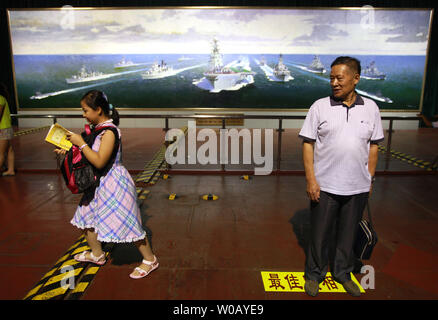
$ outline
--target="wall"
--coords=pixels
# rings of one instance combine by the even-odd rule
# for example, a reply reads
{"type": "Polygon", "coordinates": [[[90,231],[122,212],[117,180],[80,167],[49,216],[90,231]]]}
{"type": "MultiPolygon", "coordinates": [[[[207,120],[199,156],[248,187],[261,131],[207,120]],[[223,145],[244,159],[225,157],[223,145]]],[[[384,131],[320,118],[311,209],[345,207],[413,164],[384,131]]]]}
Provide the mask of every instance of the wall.
{"type": "MultiPolygon", "coordinates": [[[[262,1],[131,1],[26,1],[22,0],[16,1],[2,1],[0,16],[0,33],[3,40],[2,45],[1,56],[3,63],[0,64],[0,80],[6,83],[13,93],[13,85],[9,38],[6,14],[6,8],[24,8],[61,7],[66,4],[75,7],[89,7],[93,6],[112,7],[182,6],[214,5],[219,6],[241,6],[304,7],[356,6],[371,5],[375,7],[420,8],[436,8],[436,2],[432,1],[314,1],[262,1]]],[[[435,9],[432,27],[424,100],[422,113],[428,116],[438,114],[438,25],[437,10],[435,9]]],[[[165,120],[143,119],[121,119],[121,127],[162,127],[165,120]]],[[[271,127],[276,127],[278,121],[245,120],[245,126],[256,128],[271,127]]],[[[50,124],[51,120],[21,119],[19,123],[20,127],[31,127],[50,124]]],[[[175,114],[193,114],[193,111],[178,112],[174,111],[122,111],[121,114],[128,113],[154,114],[158,113],[175,114]]],[[[418,121],[400,121],[395,123],[395,129],[414,129],[418,127],[418,121]]],[[[71,128],[83,126],[83,120],[75,119],[61,119],[60,123],[71,128]]],[[[301,126],[303,120],[288,120],[282,125],[286,128],[297,128],[301,126]]],[[[270,114],[305,115],[307,112],[270,112],[270,114]]],[[[384,112],[383,115],[397,115],[408,116],[415,115],[415,113],[384,112]]],[[[184,124],[185,120],[171,120],[170,125],[177,127],[184,124]]],[[[20,111],[20,113],[33,114],[44,114],[48,111],[20,111]]],[[[63,113],[72,114],[72,111],[50,111],[50,113],[63,113]]],[[[259,112],[251,111],[244,114],[266,114],[266,112],[259,112]]],[[[11,107],[12,113],[18,112],[12,102],[11,107]]],[[[224,111],[224,113],[231,113],[234,111],[224,111]]],[[[387,120],[384,124],[387,128],[387,120]]]]}

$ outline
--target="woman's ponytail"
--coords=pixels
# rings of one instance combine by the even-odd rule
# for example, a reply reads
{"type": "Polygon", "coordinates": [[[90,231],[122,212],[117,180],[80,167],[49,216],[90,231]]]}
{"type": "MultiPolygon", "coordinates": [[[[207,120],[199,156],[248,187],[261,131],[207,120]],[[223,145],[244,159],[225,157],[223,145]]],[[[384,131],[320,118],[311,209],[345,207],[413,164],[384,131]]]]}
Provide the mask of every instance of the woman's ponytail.
{"type": "Polygon", "coordinates": [[[118,126],[120,121],[119,117],[119,113],[118,112],[112,104],[110,104],[110,116],[113,121],[113,125],[114,123],[117,127],[118,126]]]}

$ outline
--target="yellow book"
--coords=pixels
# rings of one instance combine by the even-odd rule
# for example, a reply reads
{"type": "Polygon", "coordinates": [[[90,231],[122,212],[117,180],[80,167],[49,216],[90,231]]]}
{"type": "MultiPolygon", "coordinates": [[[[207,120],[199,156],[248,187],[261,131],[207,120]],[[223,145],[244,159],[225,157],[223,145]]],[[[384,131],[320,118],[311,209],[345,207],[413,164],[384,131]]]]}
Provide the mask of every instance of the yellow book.
{"type": "Polygon", "coordinates": [[[45,140],[46,141],[60,148],[68,151],[72,146],[72,143],[68,140],[67,139],[67,132],[71,132],[55,122],[50,128],[45,140]]]}

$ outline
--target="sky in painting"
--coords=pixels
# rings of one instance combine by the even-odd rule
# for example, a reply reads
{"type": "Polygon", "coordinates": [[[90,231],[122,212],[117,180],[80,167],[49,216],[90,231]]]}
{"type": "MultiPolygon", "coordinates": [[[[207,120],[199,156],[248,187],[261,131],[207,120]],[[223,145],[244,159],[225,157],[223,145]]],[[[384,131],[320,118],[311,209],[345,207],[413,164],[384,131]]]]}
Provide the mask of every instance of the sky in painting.
{"type": "Polygon", "coordinates": [[[223,54],[278,54],[340,54],[387,55],[426,55],[430,20],[430,10],[382,10],[370,8],[341,9],[278,9],[190,8],[168,9],[71,9],[66,8],[54,10],[9,10],[9,19],[13,50],[13,54],[151,54],[159,53],[178,54],[209,54],[211,49],[211,41],[215,36],[219,41],[220,49],[223,54]]]}

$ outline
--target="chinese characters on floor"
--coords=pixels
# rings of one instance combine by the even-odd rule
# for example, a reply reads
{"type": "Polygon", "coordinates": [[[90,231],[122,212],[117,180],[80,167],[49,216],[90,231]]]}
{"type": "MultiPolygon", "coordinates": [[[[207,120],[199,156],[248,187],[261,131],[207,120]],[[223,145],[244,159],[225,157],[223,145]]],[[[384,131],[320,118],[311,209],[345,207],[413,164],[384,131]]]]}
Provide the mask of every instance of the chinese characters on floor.
{"type": "MultiPolygon", "coordinates": [[[[265,291],[274,292],[305,292],[304,287],[305,281],[304,276],[304,272],[284,272],[262,271],[261,273],[265,291]]],[[[320,292],[339,292],[344,293],[346,292],[341,284],[335,281],[329,271],[325,279],[319,286],[320,292]]],[[[356,279],[352,273],[351,276],[352,280],[359,286],[361,292],[364,293],[365,291],[360,284],[356,279]]]]}

